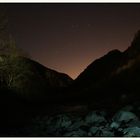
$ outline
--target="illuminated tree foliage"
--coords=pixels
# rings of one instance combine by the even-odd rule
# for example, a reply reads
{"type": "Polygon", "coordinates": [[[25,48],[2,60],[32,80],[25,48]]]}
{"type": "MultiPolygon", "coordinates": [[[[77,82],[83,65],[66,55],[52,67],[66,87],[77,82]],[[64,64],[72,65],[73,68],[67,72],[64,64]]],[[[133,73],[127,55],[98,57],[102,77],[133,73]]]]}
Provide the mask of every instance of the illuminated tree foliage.
{"type": "Polygon", "coordinates": [[[8,21],[5,10],[1,10],[1,7],[0,10],[0,44],[0,86],[3,87],[10,88],[10,89],[14,86],[15,86],[14,84],[17,79],[18,78],[22,76],[25,71],[28,71],[27,65],[26,64],[21,62],[21,64],[18,63],[20,58],[20,56],[27,56],[27,54],[18,47],[17,48],[16,43],[11,34],[9,33],[8,28],[8,21]]]}

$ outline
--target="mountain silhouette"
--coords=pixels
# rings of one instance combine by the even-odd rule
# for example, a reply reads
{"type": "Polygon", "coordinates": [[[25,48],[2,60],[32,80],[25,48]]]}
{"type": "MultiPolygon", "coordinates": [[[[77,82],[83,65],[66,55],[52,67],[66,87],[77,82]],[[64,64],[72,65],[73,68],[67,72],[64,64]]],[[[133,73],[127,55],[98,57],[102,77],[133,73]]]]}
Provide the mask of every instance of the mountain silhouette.
{"type": "Polygon", "coordinates": [[[140,68],[140,31],[138,31],[135,36],[129,48],[123,52],[121,52],[118,50],[113,50],[108,53],[102,57],[98,59],[93,62],[78,76],[73,83],[73,89],[77,92],[79,92],[79,100],[80,100],[84,101],[82,102],[92,103],[95,108],[99,106],[104,107],[106,106],[111,107],[110,104],[113,104],[113,108],[117,103],[118,106],[124,104],[132,103],[133,102],[137,102],[140,98],[139,92],[140,92],[139,84],[140,82],[140,72],[139,74],[140,68]],[[81,95],[81,99],[80,99],[80,95],[81,95]]]}
{"type": "Polygon", "coordinates": [[[23,57],[17,57],[11,58],[7,56],[0,56],[0,61],[1,59],[0,65],[1,71],[0,75],[1,79],[1,88],[5,88],[10,90],[16,93],[17,95],[30,100],[37,99],[38,101],[39,97],[42,101],[46,95],[46,98],[49,97],[50,92],[52,92],[60,88],[64,88],[68,86],[72,81],[72,78],[71,78],[67,75],[63,73],[60,73],[54,70],[47,68],[40,64],[39,63],[27,58],[23,57]]]}
{"type": "Polygon", "coordinates": [[[115,50],[111,51],[106,55],[96,60],[87,67],[75,80],[74,83],[77,87],[86,87],[91,85],[92,83],[93,85],[97,83],[101,80],[107,78],[111,72],[115,70],[118,66],[122,57],[122,53],[118,50],[115,50]]]}
{"type": "Polygon", "coordinates": [[[137,59],[137,58],[140,54],[140,31],[138,31],[135,36],[132,42],[130,47],[128,47],[128,49],[123,52],[121,52],[118,50],[113,50],[108,53],[102,57],[98,59],[93,62],[77,77],[74,82],[76,86],[82,87],[80,86],[85,86],[98,83],[99,81],[104,79],[106,78],[117,69],[119,69],[119,67],[123,67],[123,66],[127,65],[127,63],[133,59],[137,59]]]}

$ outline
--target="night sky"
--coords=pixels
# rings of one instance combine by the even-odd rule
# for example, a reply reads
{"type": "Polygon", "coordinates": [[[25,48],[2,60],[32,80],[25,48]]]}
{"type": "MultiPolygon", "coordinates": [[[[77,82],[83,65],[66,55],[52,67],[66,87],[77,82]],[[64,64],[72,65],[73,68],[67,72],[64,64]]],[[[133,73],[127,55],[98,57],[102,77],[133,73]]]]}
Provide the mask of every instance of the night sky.
{"type": "Polygon", "coordinates": [[[6,4],[7,13],[9,20],[9,28],[19,47],[27,51],[31,58],[35,60],[49,68],[54,69],[60,72],[66,73],[72,77],[72,78],[76,78],[87,66],[97,58],[101,57],[109,51],[113,49],[125,50],[130,44],[136,31],[140,28],[140,4],[94,4],[96,3],[88,4],[49,4],[6,4]]]}

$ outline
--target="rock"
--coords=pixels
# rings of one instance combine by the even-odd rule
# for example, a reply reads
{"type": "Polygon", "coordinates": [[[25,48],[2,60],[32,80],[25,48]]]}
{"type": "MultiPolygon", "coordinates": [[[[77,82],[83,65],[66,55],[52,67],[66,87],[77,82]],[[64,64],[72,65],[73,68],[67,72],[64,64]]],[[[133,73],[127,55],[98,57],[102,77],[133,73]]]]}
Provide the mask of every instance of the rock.
{"type": "Polygon", "coordinates": [[[104,118],[105,117],[98,114],[94,111],[92,112],[91,112],[86,116],[85,121],[87,124],[94,124],[99,125],[101,123],[106,122],[106,119],[104,118]]]}
{"type": "Polygon", "coordinates": [[[49,119],[47,122],[48,122],[46,128],[47,126],[47,130],[51,133],[53,134],[55,132],[63,131],[67,129],[72,123],[70,118],[66,115],[58,115],[54,117],[49,119]]]}
{"type": "Polygon", "coordinates": [[[129,127],[140,127],[140,121],[134,120],[126,124],[128,128],[129,127]]]}
{"type": "Polygon", "coordinates": [[[114,133],[110,131],[104,130],[102,130],[102,135],[100,136],[107,137],[113,137],[114,135],[114,133]]]}
{"type": "Polygon", "coordinates": [[[73,131],[78,129],[83,126],[85,126],[85,122],[80,118],[75,118],[72,122],[72,123],[67,129],[67,131],[73,131]]]}
{"type": "Polygon", "coordinates": [[[62,136],[62,135],[66,130],[67,132],[67,129],[71,124],[72,123],[70,118],[66,115],[63,114],[61,115],[46,117],[38,117],[33,121],[34,123],[34,127],[33,125],[32,131],[33,131],[35,132],[31,132],[34,133],[35,135],[36,136],[62,136]]]}
{"type": "Polygon", "coordinates": [[[91,127],[89,131],[91,132],[89,134],[93,136],[98,136],[105,137],[109,137],[114,136],[114,133],[109,130],[108,128],[98,127],[91,127]]]}
{"type": "Polygon", "coordinates": [[[113,122],[110,124],[110,128],[118,129],[120,125],[120,123],[114,122],[113,122]]]}
{"type": "Polygon", "coordinates": [[[139,137],[140,135],[140,128],[138,127],[129,127],[131,128],[127,128],[123,130],[125,138],[126,137],[130,137],[134,136],[135,137],[139,137]]]}
{"type": "Polygon", "coordinates": [[[66,137],[82,137],[87,136],[87,133],[84,131],[80,129],[77,130],[65,133],[63,136],[66,137]]]}
{"type": "Polygon", "coordinates": [[[121,121],[127,122],[131,120],[138,120],[138,118],[134,113],[126,111],[120,111],[116,113],[112,120],[116,122],[123,122],[121,121]]]}
{"type": "Polygon", "coordinates": [[[92,126],[94,127],[91,127],[89,131],[90,131],[90,134],[95,135],[98,130],[99,132],[100,128],[95,126],[96,127],[92,126]]]}

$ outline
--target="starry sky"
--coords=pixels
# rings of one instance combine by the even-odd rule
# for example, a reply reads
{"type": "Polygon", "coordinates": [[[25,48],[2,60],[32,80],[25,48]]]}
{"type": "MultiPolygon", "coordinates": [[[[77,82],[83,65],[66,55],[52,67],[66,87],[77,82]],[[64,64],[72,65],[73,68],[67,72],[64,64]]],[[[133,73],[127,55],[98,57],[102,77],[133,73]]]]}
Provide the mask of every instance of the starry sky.
{"type": "Polygon", "coordinates": [[[100,4],[94,3],[78,3],[80,4],[72,3],[36,3],[27,4],[23,3],[17,4],[1,4],[0,5],[6,7],[9,21],[9,29],[16,41],[17,46],[27,51],[31,58],[44,65],[49,68],[54,69],[60,72],[66,73],[74,79],[92,62],[96,59],[104,55],[109,51],[113,49],[118,49],[122,51],[126,49],[130,44],[136,31],[140,29],[140,4],[127,4],[119,3],[115,4],[101,3],[100,4]]]}

